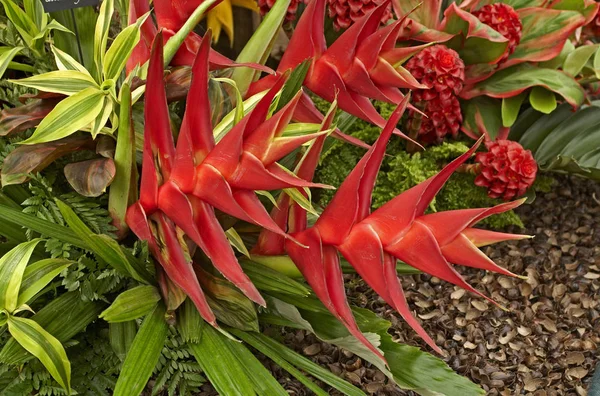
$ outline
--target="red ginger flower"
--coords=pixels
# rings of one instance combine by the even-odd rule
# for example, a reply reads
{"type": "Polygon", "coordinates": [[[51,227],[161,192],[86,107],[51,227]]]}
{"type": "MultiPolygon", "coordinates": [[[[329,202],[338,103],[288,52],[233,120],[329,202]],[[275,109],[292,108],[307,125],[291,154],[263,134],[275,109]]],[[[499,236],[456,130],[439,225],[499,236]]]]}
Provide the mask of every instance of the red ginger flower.
{"type": "Polygon", "coordinates": [[[413,97],[413,103],[428,117],[424,117],[412,109],[409,114],[409,129],[417,130],[421,140],[425,143],[439,143],[448,133],[455,137],[459,130],[463,120],[459,102],[457,96],[462,89],[465,76],[465,68],[464,63],[455,51],[442,45],[435,45],[424,49],[408,61],[405,68],[421,83],[429,88],[416,90],[413,97]]]}
{"type": "Polygon", "coordinates": [[[476,185],[488,188],[488,195],[492,198],[501,198],[507,201],[516,197],[522,196],[535,180],[537,171],[537,164],[530,150],[526,150],[517,142],[506,140],[487,141],[485,144],[488,151],[476,154],[476,162],[479,163],[480,173],[475,180],[476,185]]]}
{"type": "MultiPolygon", "coordinates": [[[[320,97],[330,102],[337,100],[340,109],[377,126],[384,127],[386,122],[371,104],[372,99],[398,104],[405,98],[400,89],[425,88],[400,64],[414,54],[421,50],[424,46],[410,47],[396,47],[396,42],[400,34],[404,20],[400,20],[380,28],[380,21],[390,3],[386,0],[352,25],[349,29],[345,30],[331,46],[327,48],[324,35],[324,24],[326,0],[311,0],[299,20],[277,70],[278,75],[295,68],[306,60],[310,60],[311,66],[304,81],[304,86],[320,97]]],[[[301,122],[321,123],[323,117],[306,94],[301,100],[294,114],[294,120],[301,122]]],[[[248,94],[259,92],[269,88],[277,80],[277,76],[268,76],[253,84],[248,94]]],[[[361,141],[343,134],[337,130],[334,135],[354,144],[365,146],[361,141]]],[[[394,131],[404,137],[398,129],[394,131]]]]}
{"type": "MultiPolygon", "coordinates": [[[[345,29],[381,4],[383,0],[328,0],[328,16],[333,19],[334,30],[345,29]]],[[[387,23],[392,17],[391,5],[388,5],[384,14],[381,18],[381,24],[387,23]]]]}
{"type": "Polygon", "coordinates": [[[209,30],[202,41],[192,69],[192,79],[184,116],[176,148],[170,126],[163,76],[163,38],[160,32],[153,43],[146,87],[144,149],[139,201],[128,209],[126,219],[131,229],[139,238],[148,242],[150,250],[170,279],[190,297],[205,320],[216,326],[216,320],[200,287],[183,233],[206,254],[217,269],[249,298],[264,306],[264,300],[241,268],[223,230],[214,213],[215,207],[228,214],[263,227],[274,233],[290,238],[271,218],[253,191],[301,187],[324,187],[290,175],[275,162],[303,144],[328,132],[290,137],[282,135],[300,98],[299,94],[279,111],[267,119],[271,102],[285,81],[281,77],[257,105],[216,144],[214,139],[208,95],[208,75],[211,35],[209,30]]]}
{"type": "MultiPolygon", "coordinates": [[[[528,236],[499,233],[473,228],[474,224],[488,216],[506,211],[520,205],[523,201],[512,202],[489,208],[458,210],[425,215],[424,213],[437,193],[454,171],[472,155],[479,143],[447,166],[438,174],[401,194],[371,214],[371,195],[387,143],[408,102],[407,97],[391,116],[380,137],[348,176],[313,227],[307,228],[306,213],[295,204],[281,202],[271,215],[282,228],[287,224],[292,235],[308,249],[264,231],[253,252],[266,255],[287,252],[325,306],[366,346],[381,357],[380,351],[366,340],[358,328],[346,299],[338,252],[342,254],[368,284],[389,304],[396,309],[413,329],[436,351],[441,352],[410,311],[395,269],[397,258],[422,271],[481,295],[465,281],[450,263],[488,270],[507,275],[515,275],[493,263],[478,247],[506,240],[522,239],[528,236]]],[[[321,148],[318,138],[297,169],[298,176],[311,180],[321,148]]]]}
{"type": "Polygon", "coordinates": [[[520,42],[522,34],[522,24],[516,11],[510,5],[502,3],[487,4],[476,11],[472,12],[479,20],[492,28],[509,40],[508,50],[500,60],[499,63],[504,61],[513,53],[520,42]]]}
{"type": "MultiPolygon", "coordinates": [[[[286,14],[285,21],[293,21],[296,19],[296,15],[300,1],[304,4],[305,0],[291,0],[286,14]]],[[[259,6],[260,14],[264,16],[269,12],[275,3],[276,0],[257,0],[258,6],[259,6]]]]}

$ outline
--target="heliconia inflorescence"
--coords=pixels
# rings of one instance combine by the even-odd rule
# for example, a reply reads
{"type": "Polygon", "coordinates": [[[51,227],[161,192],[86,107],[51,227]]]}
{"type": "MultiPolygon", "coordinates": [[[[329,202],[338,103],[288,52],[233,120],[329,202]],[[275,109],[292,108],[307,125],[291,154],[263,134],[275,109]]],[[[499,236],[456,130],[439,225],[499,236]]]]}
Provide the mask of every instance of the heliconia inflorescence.
{"type": "MultiPolygon", "coordinates": [[[[409,103],[410,96],[384,85],[372,85],[382,94],[393,94],[399,105],[384,126],[381,135],[342,184],[334,197],[313,226],[307,227],[307,212],[286,193],[280,194],[278,203],[270,215],[256,195],[258,190],[296,189],[307,198],[306,188],[328,187],[311,182],[326,138],[331,131],[336,104],[343,108],[357,95],[368,100],[354,91],[339,92],[331,97],[332,108],[324,118],[319,131],[302,135],[283,135],[284,130],[306,97],[301,90],[279,110],[270,116],[272,102],[284,85],[287,73],[269,78],[269,89],[252,110],[216,143],[212,126],[208,90],[211,30],[200,42],[192,68],[192,78],[180,132],[175,146],[165,91],[162,31],[157,34],[152,44],[146,85],[144,147],[139,201],[128,208],[126,219],[131,230],[141,239],[147,241],[152,254],[160,264],[161,289],[173,310],[182,301],[180,289],[193,301],[203,318],[214,326],[218,324],[197,278],[203,274],[193,260],[196,247],[203,251],[218,271],[254,302],[265,306],[265,301],[240,266],[225,233],[215,214],[215,209],[263,228],[252,255],[289,255],[321,301],[363,344],[385,361],[384,355],[360,332],[346,299],[340,261],[340,253],[384,300],[397,310],[431,347],[440,351],[411,313],[396,273],[396,259],[401,260],[418,269],[480,295],[451,265],[458,264],[513,275],[492,262],[477,247],[497,242],[528,237],[475,229],[473,225],[485,217],[515,208],[523,201],[506,203],[492,208],[470,209],[424,214],[432,200],[453,172],[473,154],[479,143],[448,165],[438,174],[401,194],[371,214],[371,194],[388,143],[409,103]],[[312,141],[293,173],[283,168],[276,161],[312,141]]],[[[329,53],[313,64],[312,77],[319,70],[331,70],[332,65],[347,65],[347,81],[368,90],[368,84],[359,85],[358,81],[379,81],[368,74],[380,68],[391,76],[400,77],[396,69],[386,69],[387,61],[376,53],[372,66],[365,70],[341,53],[341,48],[332,46],[329,53]]],[[[377,30],[377,9],[347,30],[357,39],[367,26],[376,25],[362,40],[367,49],[359,49],[357,54],[379,45],[385,54],[397,54],[393,47],[395,24],[377,30]]],[[[323,5],[322,0],[315,0],[308,6],[323,5]]]]}
{"type": "MultiPolygon", "coordinates": [[[[387,12],[390,2],[386,0],[347,29],[340,36],[331,46],[327,48],[324,35],[325,0],[313,0],[307,6],[298,22],[293,35],[277,69],[278,75],[295,68],[306,60],[310,60],[310,68],[304,81],[304,86],[317,95],[331,103],[336,97],[340,109],[380,127],[385,126],[385,121],[370,102],[374,99],[398,105],[405,98],[400,89],[428,88],[421,84],[400,64],[421,50],[424,46],[406,47],[399,47],[395,45],[402,28],[403,18],[381,28],[380,23],[383,14],[387,12]]],[[[294,119],[301,122],[321,122],[322,117],[306,93],[301,99],[294,115],[294,119]]],[[[265,90],[273,86],[278,76],[266,76],[252,85],[250,94],[265,90]]],[[[337,136],[354,144],[363,145],[363,143],[336,131],[337,136]]],[[[404,135],[396,129],[397,134],[404,135]]]]}

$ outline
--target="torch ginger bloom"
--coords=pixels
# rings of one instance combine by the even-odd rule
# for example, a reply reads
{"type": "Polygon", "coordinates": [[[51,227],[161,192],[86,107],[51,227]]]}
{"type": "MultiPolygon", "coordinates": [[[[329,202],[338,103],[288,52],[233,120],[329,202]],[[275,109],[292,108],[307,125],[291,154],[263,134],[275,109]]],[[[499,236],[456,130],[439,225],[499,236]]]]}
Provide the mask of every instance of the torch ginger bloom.
{"type": "MultiPolygon", "coordinates": [[[[473,228],[474,224],[491,215],[504,212],[520,205],[524,200],[507,203],[490,208],[458,210],[428,214],[424,214],[434,197],[454,171],[472,155],[479,143],[444,168],[440,173],[401,194],[374,212],[370,213],[372,191],[388,140],[407,105],[407,97],[390,118],[380,137],[348,176],[313,227],[307,228],[306,216],[298,206],[287,201],[281,201],[271,215],[283,228],[287,222],[290,233],[308,249],[265,231],[261,235],[253,253],[267,255],[282,254],[284,248],[325,306],[362,342],[375,353],[381,356],[380,352],[366,340],[358,328],[346,299],[338,251],[354,267],[359,275],[390,305],[399,312],[407,322],[434,350],[441,352],[410,311],[396,273],[396,260],[399,259],[420,270],[487,298],[468,284],[451,264],[456,264],[488,270],[511,276],[515,275],[498,266],[480,251],[478,247],[502,241],[523,239],[529,236],[507,234],[473,228]]],[[[322,146],[318,138],[297,170],[299,177],[311,178],[322,146]]]]}

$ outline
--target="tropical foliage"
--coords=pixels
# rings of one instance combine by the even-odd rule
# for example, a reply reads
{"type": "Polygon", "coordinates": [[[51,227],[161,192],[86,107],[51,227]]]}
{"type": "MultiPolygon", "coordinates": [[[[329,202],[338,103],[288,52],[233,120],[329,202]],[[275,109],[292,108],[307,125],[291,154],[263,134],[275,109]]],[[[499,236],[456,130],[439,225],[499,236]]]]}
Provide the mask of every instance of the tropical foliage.
{"type": "Polygon", "coordinates": [[[358,8],[339,0],[257,2],[220,0],[190,1],[184,5],[168,0],[103,1],[97,9],[77,10],[88,23],[80,31],[83,53],[64,36],[72,34],[64,14],[47,15],[39,0],[2,0],[7,33],[0,34],[0,75],[6,74],[0,116],[0,341],[0,394],[195,394],[207,381],[222,395],[284,395],[288,393],[255,354],[271,360],[315,394],[325,395],[330,388],[352,396],[365,392],[283,344],[270,328],[301,329],[357,355],[381,371],[389,382],[424,395],[483,394],[478,385],[452,371],[442,359],[422,349],[397,342],[388,331],[391,324],[370,311],[352,306],[346,298],[343,273],[356,273],[410,325],[436,355],[445,355],[411,311],[398,277],[424,271],[497,304],[468,284],[454,267],[460,265],[517,277],[485,256],[478,247],[530,237],[473,227],[487,218],[520,225],[512,210],[526,201],[522,197],[533,184],[539,167],[598,178],[600,151],[590,143],[598,136],[596,104],[582,106],[598,77],[598,48],[589,34],[584,42],[578,30],[596,19],[598,7],[594,1],[507,1],[419,2],[407,0],[365,2],[358,8]],[[266,14],[234,62],[210,47],[222,30],[233,42],[232,4],[266,14]],[[281,28],[291,37],[280,60],[270,55],[281,28]],[[201,35],[200,22],[209,28],[201,35]],[[443,142],[452,136],[460,142],[443,142]]]}

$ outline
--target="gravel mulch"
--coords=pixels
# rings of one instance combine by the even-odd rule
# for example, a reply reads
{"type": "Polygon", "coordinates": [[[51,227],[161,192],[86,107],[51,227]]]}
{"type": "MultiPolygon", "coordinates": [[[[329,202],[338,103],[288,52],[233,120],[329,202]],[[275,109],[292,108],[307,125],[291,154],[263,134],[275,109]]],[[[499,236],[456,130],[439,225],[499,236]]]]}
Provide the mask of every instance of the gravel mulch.
{"type": "MultiPolygon", "coordinates": [[[[480,384],[489,395],[584,395],[598,359],[598,346],[600,342],[600,300],[597,293],[600,288],[600,184],[577,178],[560,177],[553,192],[539,195],[534,203],[518,209],[526,225],[526,230],[513,229],[509,231],[536,235],[534,239],[500,244],[485,248],[484,252],[498,263],[515,273],[529,276],[526,281],[467,268],[458,269],[471,284],[508,308],[506,312],[452,285],[426,275],[405,276],[402,280],[410,306],[421,320],[425,329],[448,354],[446,361],[454,370],[480,384]]],[[[312,358],[372,394],[383,395],[413,395],[389,384],[380,372],[350,353],[320,342],[314,336],[300,332],[290,332],[284,335],[288,345],[312,358]]],[[[392,331],[399,341],[429,350],[404,321],[359,279],[351,277],[347,283],[350,302],[373,310],[393,323],[392,331]]],[[[269,365],[280,380],[292,394],[301,395],[309,394],[304,387],[279,368],[269,365]]]]}

